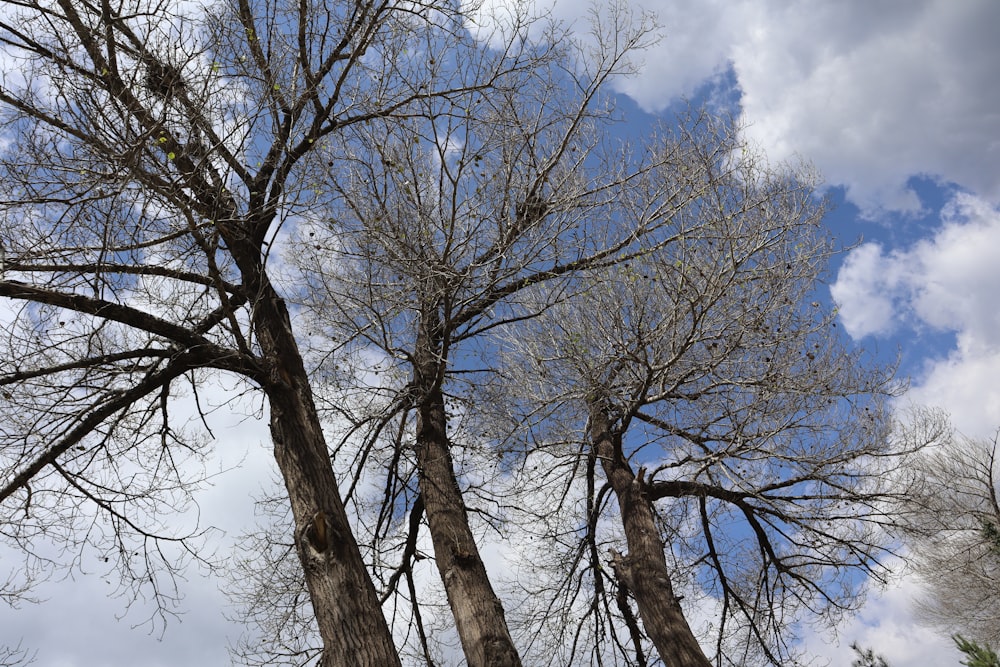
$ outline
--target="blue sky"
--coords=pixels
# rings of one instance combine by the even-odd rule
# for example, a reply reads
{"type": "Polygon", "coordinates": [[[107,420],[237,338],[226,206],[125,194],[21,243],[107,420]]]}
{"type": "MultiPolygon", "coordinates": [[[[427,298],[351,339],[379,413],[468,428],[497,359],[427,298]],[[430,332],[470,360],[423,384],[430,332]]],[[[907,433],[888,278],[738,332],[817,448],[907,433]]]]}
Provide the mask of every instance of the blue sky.
{"type": "MultiPolygon", "coordinates": [[[[643,6],[659,14],[664,38],[646,53],[640,74],[617,85],[633,101],[635,122],[640,125],[681,99],[721,87],[737,97],[745,134],[775,161],[802,159],[821,171],[838,206],[827,222],[846,247],[861,242],[840,258],[830,276],[832,296],[839,304],[842,325],[861,345],[889,356],[901,355],[903,372],[911,378],[910,401],[941,406],[951,413],[957,428],[971,435],[987,435],[1000,425],[1000,258],[1000,42],[994,33],[1000,24],[1000,4],[994,0],[841,0],[823,3],[789,0],[648,0],[643,6]]],[[[170,623],[162,640],[142,628],[126,629],[144,620],[140,609],[120,620],[122,604],[108,600],[108,586],[97,571],[46,586],[38,592],[49,601],[13,612],[0,607],[0,641],[18,641],[39,649],[38,666],[227,664],[226,642],[236,638],[242,628],[223,619],[224,598],[192,571],[181,623],[170,623]]],[[[882,594],[872,596],[860,616],[841,625],[839,636],[809,635],[808,651],[835,666],[851,664],[850,643],[855,640],[884,654],[894,667],[959,664],[950,641],[916,625],[908,607],[918,584],[906,577],[882,594]]],[[[216,430],[232,441],[226,452],[232,463],[247,454],[247,474],[224,479],[201,499],[206,520],[235,529],[251,517],[247,495],[268,478],[264,429],[255,432],[247,421],[216,430]]],[[[551,9],[556,16],[584,26],[585,1],[556,0],[551,9]]]]}

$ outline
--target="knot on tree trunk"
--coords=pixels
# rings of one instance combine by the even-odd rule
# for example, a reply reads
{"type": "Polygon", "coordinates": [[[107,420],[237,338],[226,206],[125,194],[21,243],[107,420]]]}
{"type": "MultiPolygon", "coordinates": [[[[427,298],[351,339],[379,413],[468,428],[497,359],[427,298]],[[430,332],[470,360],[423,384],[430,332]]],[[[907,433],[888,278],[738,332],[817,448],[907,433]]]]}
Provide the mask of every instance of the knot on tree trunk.
{"type": "Polygon", "coordinates": [[[468,550],[457,547],[452,550],[452,553],[455,564],[460,567],[467,568],[475,566],[479,560],[476,554],[468,550]]]}
{"type": "Polygon", "coordinates": [[[620,585],[623,585],[630,590],[634,590],[634,580],[632,567],[632,563],[629,558],[613,548],[609,550],[610,564],[620,585]]]}

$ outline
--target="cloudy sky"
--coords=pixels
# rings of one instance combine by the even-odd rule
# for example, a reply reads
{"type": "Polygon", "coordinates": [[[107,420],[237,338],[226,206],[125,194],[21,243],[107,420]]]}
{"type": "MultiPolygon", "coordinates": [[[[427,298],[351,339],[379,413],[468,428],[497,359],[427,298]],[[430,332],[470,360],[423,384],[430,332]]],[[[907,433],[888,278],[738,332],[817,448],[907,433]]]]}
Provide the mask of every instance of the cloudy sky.
{"type": "MultiPolygon", "coordinates": [[[[847,332],[863,345],[901,353],[906,374],[912,378],[912,400],[946,407],[960,429],[971,435],[989,435],[1000,423],[1000,342],[1000,189],[1000,43],[994,32],[1000,21],[1000,4],[989,0],[845,0],[823,3],[787,0],[708,1],[650,0],[643,5],[660,16],[664,38],[646,57],[643,73],[619,86],[644,109],[654,113],[683,98],[733,86],[746,135],[764,149],[771,160],[806,160],[818,168],[839,205],[828,222],[845,247],[862,242],[839,261],[830,287],[847,332]]],[[[556,13],[572,21],[578,2],[556,0],[556,13]]]]}
{"type": "MultiPolygon", "coordinates": [[[[802,0],[647,0],[645,7],[659,13],[664,39],[647,53],[642,74],[619,85],[639,106],[633,113],[643,123],[642,110],[654,115],[679,99],[722,89],[736,92],[747,134],[774,159],[804,159],[819,168],[840,205],[829,223],[846,247],[864,239],[840,260],[829,280],[846,331],[863,346],[901,356],[914,401],[942,406],[950,411],[957,427],[970,435],[990,434],[1000,423],[1000,299],[995,295],[1000,287],[1000,43],[995,33],[1000,23],[1000,4],[994,0],[846,0],[822,3],[802,0]]],[[[241,628],[222,619],[223,597],[192,573],[182,620],[170,624],[162,640],[143,629],[123,633],[124,625],[143,622],[141,611],[117,620],[122,605],[107,602],[108,586],[97,570],[40,589],[47,602],[12,613],[0,607],[0,641],[25,637],[25,643],[39,649],[38,666],[227,664],[226,639],[235,639],[241,628]]],[[[873,595],[861,616],[842,625],[838,638],[820,634],[809,639],[808,650],[835,666],[850,664],[854,639],[883,653],[894,667],[959,664],[951,642],[915,625],[908,608],[916,584],[906,579],[883,594],[873,595]]],[[[252,474],[224,481],[203,498],[204,521],[227,525],[238,512],[248,513],[247,490],[269,475],[254,462],[263,460],[265,434],[235,420],[231,429],[222,428],[232,460],[248,453],[252,474]]],[[[563,19],[578,20],[589,2],[556,0],[552,11],[563,19]]]]}
{"type": "MultiPolygon", "coordinates": [[[[824,3],[788,0],[707,1],[651,0],[644,5],[659,14],[665,38],[648,56],[643,73],[620,87],[644,109],[653,112],[714,87],[736,86],[745,133],[775,159],[803,159],[817,166],[840,205],[828,222],[845,246],[862,241],[842,258],[831,277],[831,290],[847,332],[864,347],[902,357],[902,372],[911,379],[910,401],[947,408],[957,428],[970,435],[989,435],[1000,425],[1000,243],[1000,45],[994,31],[1000,24],[1000,4],[990,0],[842,0],[824,3]]],[[[811,636],[808,651],[836,666],[851,664],[851,641],[877,649],[895,666],[957,665],[960,659],[949,641],[915,624],[909,610],[916,583],[907,578],[880,595],[872,595],[861,616],[843,624],[837,637],[811,636]]],[[[555,10],[569,19],[578,3],[559,0],[555,10]]]]}

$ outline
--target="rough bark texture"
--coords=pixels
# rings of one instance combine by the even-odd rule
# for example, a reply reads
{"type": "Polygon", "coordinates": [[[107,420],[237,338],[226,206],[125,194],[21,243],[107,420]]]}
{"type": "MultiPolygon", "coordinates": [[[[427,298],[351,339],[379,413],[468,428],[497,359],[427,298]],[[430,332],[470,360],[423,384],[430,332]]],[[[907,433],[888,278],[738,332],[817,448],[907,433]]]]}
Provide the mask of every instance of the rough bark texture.
{"type": "Polygon", "coordinates": [[[438,566],[469,667],[520,667],[521,662],[508,629],[502,605],[492,587],[469,524],[462,495],[456,478],[447,435],[445,406],[441,385],[442,355],[437,344],[439,327],[436,313],[429,309],[424,314],[418,339],[414,382],[417,386],[417,459],[420,487],[438,566]]]}
{"type": "Polygon", "coordinates": [[[321,664],[325,667],[392,667],[400,662],[369,574],[363,562],[342,501],[304,367],[293,334],[287,310],[279,297],[266,284],[255,307],[254,316],[263,356],[272,362],[270,381],[266,389],[270,401],[272,434],[275,457],[284,479],[295,521],[295,542],[303,567],[318,627],[324,646],[321,664]]]}
{"type": "Polygon", "coordinates": [[[626,556],[612,551],[612,562],[619,584],[627,587],[635,599],[643,625],[664,663],[672,667],[712,667],[685,618],[672,586],[664,553],[664,545],[657,528],[652,504],[643,491],[643,480],[635,475],[622,453],[620,438],[613,431],[606,412],[596,400],[590,407],[590,437],[596,454],[618,500],[629,552],[626,556]]]}

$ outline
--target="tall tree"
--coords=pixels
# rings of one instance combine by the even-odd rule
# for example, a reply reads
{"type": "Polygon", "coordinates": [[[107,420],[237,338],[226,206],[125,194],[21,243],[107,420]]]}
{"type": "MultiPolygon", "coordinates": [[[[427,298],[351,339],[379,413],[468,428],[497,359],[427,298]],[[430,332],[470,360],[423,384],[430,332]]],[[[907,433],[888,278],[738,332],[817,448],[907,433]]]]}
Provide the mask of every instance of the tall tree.
{"type": "Polygon", "coordinates": [[[519,15],[495,24],[486,49],[469,34],[470,20],[450,3],[229,0],[202,7],[156,0],[10,2],[0,22],[0,43],[14,67],[0,87],[3,335],[0,402],[7,417],[0,431],[0,534],[32,558],[52,534],[75,550],[89,543],[116,566],[126,587],[169,605],[170,545],[200,557],[198,530],[173,529],[165,515],[191,502],[191,467],[210,441],[176,422],[174,397],[185,382],[195,397],[210,375],[235,376],[266,400],[288,524],[284,542],[268,542],[245,566],[274,566],[283,587],[256,620],[274,611],[313,627],[319,641],[284,644],[283,623],[271,615],[277,662],[383,666],[401,663],[391,630],[417,630],[419,662],[435,665],[435,649],[420,614],[428,605],[413,573],[425,525],[451,620],[469,665],[503,665],[613,661],[645,664],[654,646],[665,663],[705,665],[691,602],[718,616],[717,661],[781,660],[787,619],[800,606],[823,610],[851,602],[849,569],[876,570],[882,544],[871,531],[887,498],[879,476],[895,459],[880,398],[892,392],[891,374],[841,346],[828,311],[807,302],[829,248],[817,231],[820,212],[801,173],[767,169],[729,125],[698,114],[633,146],[608,138],[618,113],[604,93],[608,80],[630,70],[629,54],[651,36],[651,23],[613,4],[595,20],[589,48],[553,26],[532,35],[519,15]],[[505,609],[481,547],[483,525],[520,537],[536,530],[504,519],[516,512],[543,526],[547,552],[538,569],[555,568],[535,605],[505,609]],[[277,259],[293,235],[302,276],[279,281],[277,259]],[[343,436],[328,448],[321,417],[346,419],[343,436]],[[410,621],[388,626],[381,606],[391,601],[392,612],[409,604],[410,621]],[[289,304],[308,306],[312,317],[294,320],[289,304]],[[552,469],[528,473],[541,455],[552,469]],[[522,496],[504,498],[514,479],[522,496]]]}
{"type": "Polygon", "coordinates": [[[785,664],[793,649],[791,621],[800,610],[834,614],[853,607],[859,598],[851,577],[878,572],[890,545],[879,528],[893,521],[884,504],[905,491],[891,487],[886,476],[907,449],[921,444],[891,437],[886,400],[899,390],[892,373],[849,347],[836,328],[835,312],[815,295],[832,246],[821,225],[823,211],[806,172],[769,168],[748,148],[735,145],[701,156],[710,187],[702,191],[697,205],[672,217],[672,241],[633,261],[579,275],[575,299],[557,304],[516,331],[508,341],[507,380],[526,415],[538,414],[539,442],[583,442],[582,463],[571,472],[586,475],[582,540],[564,547],[573,550],[578,571],[568,573],[557,595],[583,594],[582,582],[589,576],[595,600],[585,616],[598,624],[597,609],[619,612],[619,627],[628,629],[636,662],[645,661],[644,629],[665,664],[703,666],[710,663],[694,636],[691,619],[713,618],[715,660],[720,664],[785,664]],[[634,598],[642,629],[627,605],[634,598]],[[546,430],[552,411],[560,412],[560,419],[546,430]],[[617,587],[616,602],[599,602],[617,587]]]}
{"type": "Polygon", "coordinates": [[[400,661],[342,500],[285,296],[274,280],[272,263],[285,228],[322,207],[325,195],[316,170],[332,137],[362,123],[406,115],[414,102],[483,88],[533,57],[513,41],[489,53],[474,43],[450,4],[404,2],[232,0],[202,6],[159,0],[58,1],[5,3],[0,28],[6,70],[0,95],[4,145],[0,152],[3,336],[0,381],[4,421],[0,435],[2,535],[31,558],[38,543],[53,535],[70,545],[91,544],[116,565],[126,586],[168,604],[169,543],[198,555],[197,531],[178,533],[161,516],[189,501],[193,480],[185,460],[203,449],[171,419],[172,396],[185,381],[195,393],[208,372],[237,375],[267,398],[274,455],[292,512],[294,543],[323,645],[322,665],[393,665],[400,661]],[[413,47],[441,49],[464,66],[435,70],[413,47]],[[101,530],[88,530],[84,521],[96,512],[101,530]]]}

